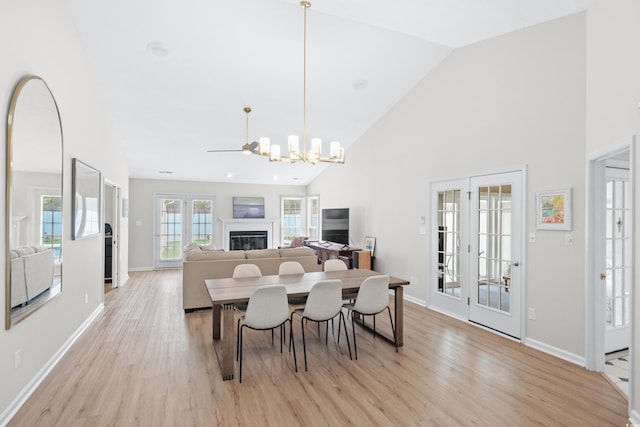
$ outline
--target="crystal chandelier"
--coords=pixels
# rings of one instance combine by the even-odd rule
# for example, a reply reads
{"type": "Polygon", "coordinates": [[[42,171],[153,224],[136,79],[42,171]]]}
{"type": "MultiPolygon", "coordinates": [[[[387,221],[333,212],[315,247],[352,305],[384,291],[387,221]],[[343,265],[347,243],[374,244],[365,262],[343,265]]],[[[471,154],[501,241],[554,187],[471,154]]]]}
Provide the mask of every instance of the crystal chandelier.
{"type": "Polygon", "coordinates": [[[301,162],[315,164],[319,162],[325,162],[343,164],[345,159],[344,154],[344,150],[338,141],[332,141],[330,144],[329,156],[322,157],[322,143],[320,138],[312,138],[310,142],[310,150],[307,150],[307,95],[306,91],[307,81],[306,75],[307,63],[307,9],[311,7],[311,3],[307,1],[301,1],[300,5],[304,10],[304,40],[303,63],[303,122],[302,147],[300,147],[300,142],[297,135],[290,135],[288,138],[288,154],[282,153],[280,145],[276,144],[271,144],[270,138],[262,137],[257,147],[251,147],[251,153],[263,156],[268,156],[270,161],[278,162],[280,161],[301,162]]]}

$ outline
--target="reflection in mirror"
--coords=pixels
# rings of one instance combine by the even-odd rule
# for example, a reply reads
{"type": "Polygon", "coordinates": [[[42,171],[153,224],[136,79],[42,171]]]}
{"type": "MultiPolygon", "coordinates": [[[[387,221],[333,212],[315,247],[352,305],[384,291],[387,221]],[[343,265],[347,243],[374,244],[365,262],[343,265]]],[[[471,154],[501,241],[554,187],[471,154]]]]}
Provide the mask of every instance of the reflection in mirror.
{"type": "Polygon", "coordinates": [[[9,110],[7,132],[6,229],[6,328],[25,318],[61,292],[62,284],[62,228],[63,220],[62,197],[63,144],[61,124],[58,109],[52,94],[44,81],[40,77],[28,76],[19,82],[13,94],[9,110]]]}

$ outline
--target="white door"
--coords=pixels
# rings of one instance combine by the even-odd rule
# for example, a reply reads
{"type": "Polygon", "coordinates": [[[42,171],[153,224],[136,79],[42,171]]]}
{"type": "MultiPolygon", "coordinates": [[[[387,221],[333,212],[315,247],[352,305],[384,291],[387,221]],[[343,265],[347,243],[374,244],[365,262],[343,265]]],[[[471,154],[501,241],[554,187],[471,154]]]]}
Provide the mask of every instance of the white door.
{"type": "Polygon", "coordinates": [[[469,320],[519,339],[521,332],[521,289],[522,279],[520,269],[522,246],[522,171],[512,172],[474,177],[470,179],[469,207],[470,211],[469,280],[469,320]]]}
{"type": "Polygon", "coordinates": [[[213,244],[214,238],[214,229],[213,224],[215,201],[215,197],[211,195],[163,194],[156,194],[154,203],[155,215],[154,233],[155,237],[154,248],[155,268],[176,268],[182,266],[183,254],[183,248],[187,243],[192,242],[205,246],[213,244]]]}
{"type": "Polygon", "coordinates": [[[609,161],[605,169],[605,196],[604,253],[605,257],[604,274],[606,292],[605,311],[605,353],[611,352],[628,348],[630,341],[630,294],[632,286],[632,221],[630,172],[627,165],[609,161]]]}
{"type": "Polygon", "coordinates": [[[431,302],[433,306],[449,314],[468,321],[468,283],[464,272],[467,261],[467,233],[466,224],[468,224],[468,179],[432,183],[431,188],[431,249],[431,294],[431,302]]]}

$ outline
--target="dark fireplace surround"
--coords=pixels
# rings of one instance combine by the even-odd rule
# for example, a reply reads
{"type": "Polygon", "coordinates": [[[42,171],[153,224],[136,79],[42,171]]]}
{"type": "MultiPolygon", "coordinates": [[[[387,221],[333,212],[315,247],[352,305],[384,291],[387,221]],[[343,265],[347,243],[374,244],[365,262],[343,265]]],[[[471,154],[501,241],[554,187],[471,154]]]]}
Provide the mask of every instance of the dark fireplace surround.
{"type": "Polygon", "coordinates": [[[268,240],[268,231],[230,231],[229,236],[230,250],[247,250],[266,249],[268,240]]]}

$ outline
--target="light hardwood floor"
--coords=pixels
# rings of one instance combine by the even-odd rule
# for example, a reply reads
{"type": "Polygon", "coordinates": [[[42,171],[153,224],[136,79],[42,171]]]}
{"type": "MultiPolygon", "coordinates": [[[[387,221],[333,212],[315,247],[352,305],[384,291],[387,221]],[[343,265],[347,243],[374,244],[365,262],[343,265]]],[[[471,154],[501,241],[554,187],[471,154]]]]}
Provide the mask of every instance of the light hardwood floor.
{"type": "MultiPolygon", "coordinates": [[[[106,309],[73,346],[8,425],[12,426],[232,426],[236,425],[313,426],[364,425],[401,426],[524,426],[528,425],[601,426],[624,426],[627,421],[627,400],[602,376],[470,325],[407,302],[405,306],[405,345],[397,354],[391,345],[358,329],[358,361],[349,359],[343,335],[340,351],[331,337],[327,347],[317,336],[314,324],[307,326],[309,372],[304,372],[299,321],[294,324],[300,367],[294,374],[292,356],[272,346],[270,333],[251,331],[246,334],[243,384],[236,380],[223,382],[211,334],[211,311],[184,313],[181,307],[181,271],[133,273],[125,287],[108,291],[105,296],[106,309]]],[[[387,317],[380,316],[376,327],[388,327],[387,317]]]]}

